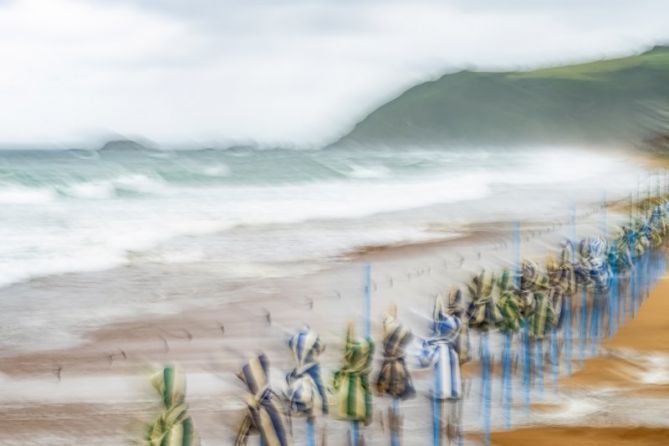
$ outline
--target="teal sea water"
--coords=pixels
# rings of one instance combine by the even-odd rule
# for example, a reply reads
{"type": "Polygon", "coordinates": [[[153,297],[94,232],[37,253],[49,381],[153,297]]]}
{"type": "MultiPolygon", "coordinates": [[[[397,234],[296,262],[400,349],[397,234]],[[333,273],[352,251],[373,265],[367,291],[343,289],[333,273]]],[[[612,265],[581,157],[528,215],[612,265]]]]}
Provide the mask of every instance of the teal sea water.
{"type": "Polygon", "coordinates": [[[107,269],[136,262],[175,263],[213,261],[222,263],[221,274],[239,277],[257,277],[274,273],[277,265],[331,258],[363,246],[411,242],[447,236],[433,229],[437,225],[459,224],[473,220],[538,216],[563,212],[573,200],[598,200],[605,189],[609,198],[629,193],[647,173],[622,156],[561,148],[510,149],[498,148],[436,150],[409,147],[402,150],[377,149],[359,150],[282,150],[104,151],[6,150],[0,152],[0,286],[53,274],[107,269]]]}

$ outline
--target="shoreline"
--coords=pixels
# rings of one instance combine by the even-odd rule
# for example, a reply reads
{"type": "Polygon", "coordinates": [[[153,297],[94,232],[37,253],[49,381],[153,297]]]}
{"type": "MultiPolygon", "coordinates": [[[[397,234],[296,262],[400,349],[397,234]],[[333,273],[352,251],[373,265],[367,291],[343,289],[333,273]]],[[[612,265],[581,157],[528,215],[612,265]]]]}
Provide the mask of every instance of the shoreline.
{"type": "MultiPolygon", "coordinates": [[[[66,434],[77,429],[77,442],[91,444],[96,433],[80,426],[85,419],[92,424],[105,415],[115,420],[124,420],[123,413],[142,415],[154,400],[152,392],[141,390],[148,386],[148,371],[166,362],[179,362],[189,373],[189,405],[206,444],[229,444],[238,416],[242,413],[241,392],[234,375],[242,360],[230,350],[252,353],[260,348],[270,356],[274,388],[279,391],[283,372],[291,367],[286,341],[286,331],[293,331],[306,322],[317,331],[328,347],[322,357],[324,379],[329,380],[331,371],[338,366],[344,326],[349,319],[360,320],[362,261],[373,261],[372,333],[376,340],[380,337],[381,316],[391,302],[398,303],[400,317],[419,335],[428,334],[424,319],[413,313],[431,314],[432,295],[471,277],[481,265],[497,270],[510,255],[510,235],[505,228],[498,223],[477,228],[471,235],[425,246],[401,247],[396,250],[369,253],[351,261],[334,263],[333,267],[302,277],[269,279],[226,291],[220,302],[171,315],[147,317],[105,325],[88,333],[87,342],[65,349],[31,352],[4,352],[0,368],[0,393],[6,397],[0,405],[0,416],[13,421],[13,429],[6,431],[0,430],[0,442],[38,436],[43,432],[66,434]],[[50,416],[59,406],[63,417],[55,427],[50,416]],[[116,402],[113,415],[105,406],[110,398],[116,402]],[[87,404],[88,410],[82,413],[81,404],[87,404]],[[24,418],[26,413],[33,413],[35,418],[24,418]],[[220,401],[227,401],[226,408],[221,408],[220,401]],[[267,314],[271,314],[271,326],[267,321],[267,314]],[[106,389],[114,389],[111,397],[106,389]]],[[[406,420],[405,435],[420,438],[429,431],[424,400],[430,378],[416,370],[415,379],[420,396],[403,404],[406,420]]],[[[545,246],[562,238],[560,227],[546,227],[539,231],[533,222],[523,234],[523,254],[545,253],[545,246]]],[[[375,419],[368,438],[385,438],[380,413],[387,401],[375,398],[375,419]]],[[[116,426],[100,444],[116,444],[129,433],[127,429],[116,426]]],[[[343,431],[345,423],[328,420],[328,430],[343,431]]],[[[208,283],[200,292],[216,289],[215,283],[208,283]]]]}

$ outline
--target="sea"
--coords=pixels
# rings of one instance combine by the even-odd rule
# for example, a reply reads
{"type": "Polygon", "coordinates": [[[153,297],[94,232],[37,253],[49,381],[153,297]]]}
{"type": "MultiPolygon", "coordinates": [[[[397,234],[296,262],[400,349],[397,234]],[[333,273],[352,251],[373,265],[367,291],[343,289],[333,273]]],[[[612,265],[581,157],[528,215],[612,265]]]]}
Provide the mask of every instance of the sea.
{"type": "Polygon", "coordinates": [[[501,219],[549,218],[567,214],[574,205],[623,198],[651,187],[650,173],[627,155],[568,147],[543,147],[423,148],[419,147],[315,150],[241,148],[225,150],[2,150],[0,158],[0,287],[45,276],[107,269],[144,262],[171,264],[218,261],[222,276],[249,278],[283,274],[280,265],[303,264],[341,257],[364,247],[411,243],[454,236],[467,222],[501,219]]]}

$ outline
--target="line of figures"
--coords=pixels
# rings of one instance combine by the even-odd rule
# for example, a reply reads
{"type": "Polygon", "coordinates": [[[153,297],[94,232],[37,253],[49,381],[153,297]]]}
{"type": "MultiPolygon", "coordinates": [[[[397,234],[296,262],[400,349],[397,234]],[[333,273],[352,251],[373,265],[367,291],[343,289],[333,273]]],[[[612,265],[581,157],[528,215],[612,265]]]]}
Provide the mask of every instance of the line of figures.
{"type": "MultiPolygon", "coordinates": [[[[421,366],[432,371],[430,399],[432,416],[432,445],[463,444],[462,413],[463,388],[460,367],[474,356],[470,334],[477,334],[480,371],[482,432],[484,443],[489,444],[491,385],[490,335],[501,338],[501,386],[505,425],[511,426],[512,378],[516,369],[521,377],[524,404],[529,407],[531,385],[541,390],[546,365],[556,381],[562,363],[570,374],[574,358],[583,360],[587,350],[594,354],[601,339],[614,333],[622,322],[633,315],[652,284],[665,272],[664,248],[668,233],[666,218],[669,202],[656,198],[645,200],[639,207],[638,215],[609,240],[599,236],[562,242],[559,257],[548,259],[542,267],[530,260],[517,261],[514,271],[503,270],[498,274],[480,271],[463,290],[454,288],[446,296],[437,296],[429,323],[431,335],[419,340],[420,347],[414,355],[421,366]]],[[[268,357],[261,353],[243,364],[238,376],[247,390],[245,401],[247,409],[234,441],[235,446],[246,445],[250,438],[258,437],[262,446],[285,446],[293,444],[292,423],[294,418],[304,418],[304,438],[297,442],[311,446],[328,444],[326,435],[316,436],[316,423],[332,410],[336,418],[350,422],[348,444],[355,446],[364,445],[364,427],[372,421],[372,393],[391,399],[388,419],[391,446],[399,446],[401,439],[400,402],[416,395],[408,363],[410,358],[407,348],[414,335],[398,319],[394,305],[388,311],[383,322],[382,359],[379,369],[373,374],[372,365],[375,346],[367,327],[363,336],[357,338],[352,322],[347,328],[341,365],[331,380],[324,382],[319,361],[324,346],[316,333],[307,327],[299,331],[287,342],[296,366],[286,375],[284,388],[276,393],[270,385],[268,357]]],[[[144,432],[144,445],[197,445],[199,440],[185,401],[185,377],[179,369],[170,366],[155,375],[152,382],[161,397],[162,409],[144,432]]]]}

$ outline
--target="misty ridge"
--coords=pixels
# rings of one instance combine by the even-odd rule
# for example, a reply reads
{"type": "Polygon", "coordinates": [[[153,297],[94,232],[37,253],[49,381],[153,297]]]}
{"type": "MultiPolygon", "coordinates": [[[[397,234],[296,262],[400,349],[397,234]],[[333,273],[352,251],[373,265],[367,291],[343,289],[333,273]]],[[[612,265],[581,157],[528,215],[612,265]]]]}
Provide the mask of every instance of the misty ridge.
{"type": "Polygon", "coordinates": [[[669,131],[669,46],[657,46],[647,52],[629,57],[526,71],[506,72],[463,71],[446,75],[437,80],[415,86],[373,111],[357,124],[352,131],[338,140],[333,146],[379,145],[398,146],[411,144],[424,145],[523,145],[544,143],[602,145],[612,144],[650,147],[659,150],[666,148],[669,131]]]}
{"type": "MultiPolygon", "coordinates": [[[[669,46],[657,46],[646,52],[627,57],[524,71],[495,72],[463,71],[445,75],[437,80],[416,85],[371,112],[352,129],[325,148],[382,146],[390,148],[412,145],[431,147],[511,145],[570,144],[632,146],[661,152],[669,149],[669,46]]],[[[136,152],[166,149],[148,140],[118,138],[106,142],[97,149],[102,152],[136,152]]],[[[188,147],[189,150],[219,150],[242,151],[261,149],[294,149],[290,146],[264,146],[252,143],[188,147]]]]}

